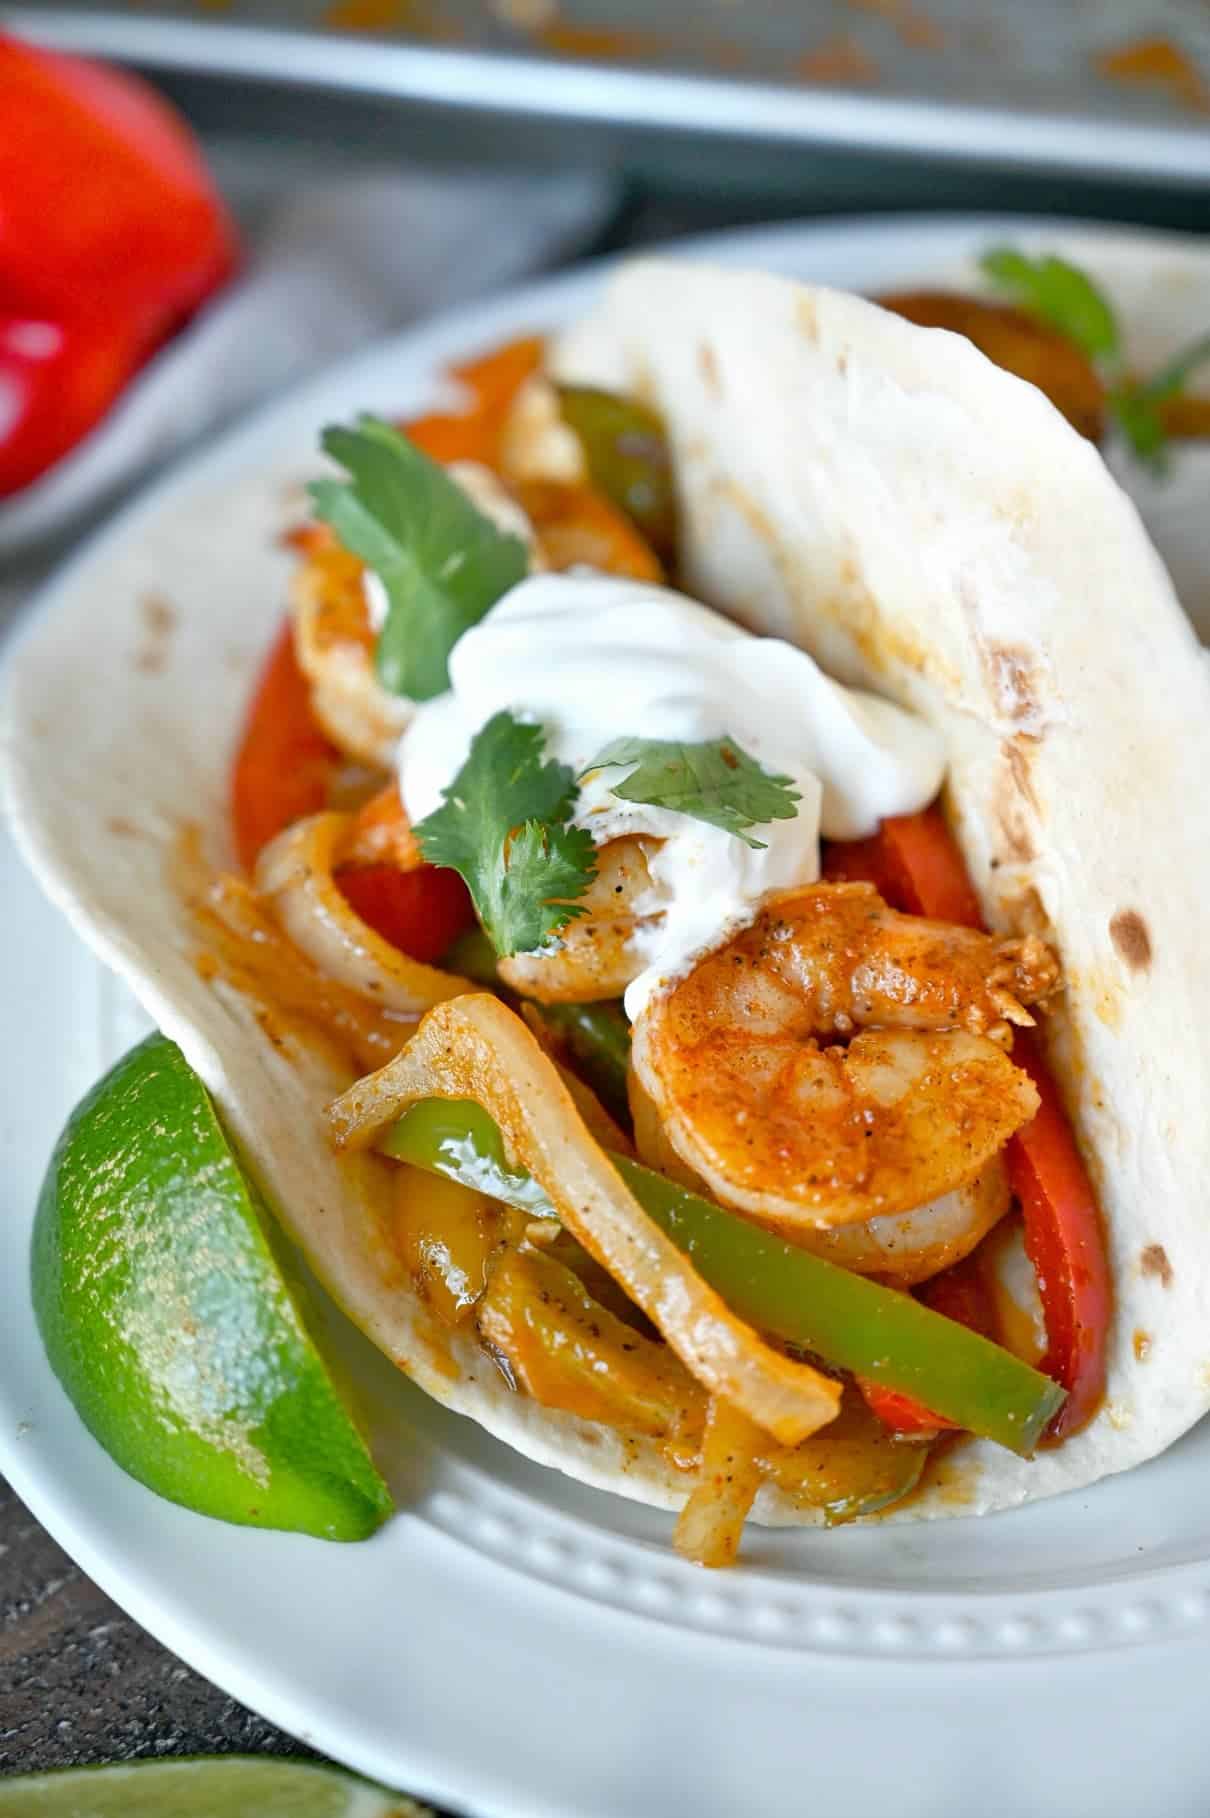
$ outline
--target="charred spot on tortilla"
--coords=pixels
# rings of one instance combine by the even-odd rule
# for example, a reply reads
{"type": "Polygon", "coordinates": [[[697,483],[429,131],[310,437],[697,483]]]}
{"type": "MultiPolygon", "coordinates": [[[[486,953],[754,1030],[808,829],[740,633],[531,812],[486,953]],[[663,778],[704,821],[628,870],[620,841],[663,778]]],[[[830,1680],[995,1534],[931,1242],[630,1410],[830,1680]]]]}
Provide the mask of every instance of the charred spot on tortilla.
{"type": "Polygon", "coordinates": [[[1110,919],[1109,932],[1114,948],[1128,968],[1133,971],[1146,971],[1150,966],[1152,959],[1152,945],[1147,923],[1137,910],[1120,910],[1110,919]]]}
{"type": "Polygon", "coordinates": [[[118,837],[128,838],[138,836],[139,830],[135,823],[125,816],[111,816],[105,821],[106,830],[118,837]]]}
{"type": "Polygon", "coordinates": [[[177,623],[177,610],[164,595],[154,592],[140,596],[139,605],[143,636],[134,658],[134,667],[144,674],[160,674],[166,666],[168,657],[168,645],[177,623]]]}
{"type": "Polygon", "coordinates": [[[819,325],[815,298],[810,295],[802,295],[795,300],[795,314],[797,325],[809,342],[814,343],[819,340],[819,325]]]}
{"type": "Polygon", "coordinates": [[[1031,863],[1038,856],[1013,783],[1002,775],[997,781],[992,807],[995,824],[1001,837],[1000,861],[1021,864],[1031,863]]]}
{"type": "Polygon", "coordinates": [[[1133,1334],[1132,1343],[1133,1352],[1136,1359],[1140,1363],[1145,1362],[1150,1354],[1153,1342],[1150,1334],[1140,1328],[1136,1328],[1133,1334]]]}
{"type": "Polygon", "coordinates": [[[705,388],[716,398],[722,396],[722,386],[718,362],[713,347],[707,342],[702,342],[698,350],[698,366],[705,388]]]}
{"type": "Polygon", "coordinates": [[[1036,720],[1041,711],[1038,666],[1033,654],[1022,647],[987,641],[981,648],[997,703],[1006,718],[1015,722],[1036,720]]]}
{"type": "Polygon", "coordinates": [[[1139,1269],[1141,1274],[1147,1277],[1157,1277],[1163,1287],[1168,1288],[1172,1285],[1173,1277],[1172,1265],[1162,1244],[1152,1243],[1142,1249],[1139,1259],[1139,1269]]]}
{"type": "Polygon", "coordinates": [[[1031,774],[1031,747],[1033,742],[1028,735],[1017,735],[1003,743],[1002,750],[1011,782],[1024,801],[1033,809],[1037,809],[1039,805],[1031,774]]]}

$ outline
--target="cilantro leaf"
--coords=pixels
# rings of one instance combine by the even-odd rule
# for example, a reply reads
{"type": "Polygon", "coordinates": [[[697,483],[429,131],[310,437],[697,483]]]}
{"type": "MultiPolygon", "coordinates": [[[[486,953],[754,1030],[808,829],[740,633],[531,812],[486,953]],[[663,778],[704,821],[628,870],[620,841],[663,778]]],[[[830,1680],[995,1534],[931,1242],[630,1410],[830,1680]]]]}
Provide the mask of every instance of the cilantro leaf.
{"type": "Polygon", "coordinates": [[[1198,367],[1210,360],[1210,334],[1200,337],[1176,355],[1145,383],[1143,390],[1149,399],[1156,402],[1163,402],[1180,395],[1198,367]]]}
{"type": "Polygon", "coordinates": [[[767,843],[751,837],[747,829],[770,821],[795,818],[800,797],[788,777],[768,773],[728,735],[719,739],[697,743],[627,737],[611,741],[584,772],[612,766],[635,766],[627,778],[612,787],[612,793],[622,799],[667,808],[718,827],[738,837],[752,849],[763,850],[767,843]]]}
{"type": "Polygon", "coordinates": [[[595,849],[589,832],[567,825],[577,791],[571,767],[544,758],[544,730],[501,710],[476,734],[461,770],[444,792],[444,803],[413,828],[425,860],[457,870],[469,888],[481,924],[501,957],[536,949],[585,910],[574,900],[584,894],[596,874],[595,849]]]}
{"type": "Polygon", "coordinates": [[[1054,326],[1094,361],[1116,359],[1121,348],[1116,313],[1106,297],[1084,272],[1053,254],[1033,259],[1009,247],[997,247],[986,252],[979,261],[982,272],[1027,311],[1054,326]]]}
{"type": "Polygon", "coordinates": [[[1148,395],[1148,389],[1125,382],[1107,392],[1106,401],[1117,427],[1137,460],[1161,476],[1167,465],[1167,450],[1168,434],[1158,402],[1148,395]]]}
{"type": "Polygon", "coordinates": [[[1149,379],[1136,379],[1125,372],[1118,324],[1112,305],[1087,275],[1053,254],[1033,259],[1007,246],[989,250],[980,260],[981,271],[1028,312],[1057,328],[1108,375],[1106,403],[1117,427],[1136,459],[1161,475],[1166,465],[1169,433],[1161,405],[1180,395],[1196,369],[1210,360],[1210,336],[1201,337],[1179,353],[1149,379]]]}
{"type": "Polygon", "coordinates": [[[318,516],[332,527],[342,544],[369,565],[385,585],[390,607],[377,642],[376,665],[380,681],[390,691],[423,702],[449,687],[448,657],[458,638],[528,571],[528,555],[520,539],[503,533],[475,507],[445,470],[386,422],[364,415],[355,428],[330,427],[323,433],[322,446],[349,474],[349,480],[322,479],[310,485],[310,497],[318,516]]]}
{"type": "Polygon", "coordinates": [[[1116,422],[1136,458],[1160,475],[1166,469],[1169,435],[1161,405],[1180,395],[1198,367],[1210,360],[1210,336],[1203,336],[1178,353],[1148,380],[1134,382],[1126,381],[1109,391],[1108,402],[1116,422]]]}

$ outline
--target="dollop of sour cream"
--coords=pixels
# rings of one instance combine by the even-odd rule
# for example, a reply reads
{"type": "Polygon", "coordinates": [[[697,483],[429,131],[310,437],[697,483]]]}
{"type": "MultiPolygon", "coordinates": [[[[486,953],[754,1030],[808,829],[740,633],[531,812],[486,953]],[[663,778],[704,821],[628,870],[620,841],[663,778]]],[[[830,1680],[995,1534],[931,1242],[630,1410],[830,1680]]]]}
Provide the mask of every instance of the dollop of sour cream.
{"type": "Polygon", "coordinates": [[[632,1020],[659,987],[753,919],[768,895],[818,878],[820,836],[848,840],[870,835],[884,816],[918,811],[936,796],[945,770],[942,744],[926,723],[878,697],[844,688],[826,676],[808,654],[778,639],[757,637],[694,600],[659,586],[582,571],[529,577],[510,591],[456,644],[450,659],[450,692],[419,707],[398,748],[401,797],[413,824],[434,809],[462,765],[474,734],[500,709],[544,726],[549,753],[584,778],[573,817],[600,845],[619,836],[643,835],[661,843],[649,855],[651,894],[630,907],[651,920],[642,955],[644,967],[625,995],[632,1020]],[[670,809],[621,800],[611,790],[629,770],[588,767],[607,744],[623,735],[694,743],[729,736],[768,771],[789,778],[800,797],[795,816],[749,829],[764,846],[755,850],[734,834],[670,809]]]}

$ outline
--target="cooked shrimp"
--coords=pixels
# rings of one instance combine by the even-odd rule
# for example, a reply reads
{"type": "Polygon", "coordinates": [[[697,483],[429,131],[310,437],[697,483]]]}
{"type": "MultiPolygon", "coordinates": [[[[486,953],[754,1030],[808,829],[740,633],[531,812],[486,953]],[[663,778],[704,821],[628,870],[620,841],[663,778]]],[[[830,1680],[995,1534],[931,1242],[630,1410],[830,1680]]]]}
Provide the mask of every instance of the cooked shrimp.
{"type": "Polygon", "coordinates": [[[1057,988],[1058,965],[1043,943],[1031,937],[1019,942],[895,913],[866,884],[822,884],[779,899],[750,926],[650,1004],[634,1028],[633,1069],[677,1154],[723,1202],[785,1228],[844,1226],[923,1208],[975,1180],[1038,1106],[1035,1088],[1004,1052],[1012,1023],[1032,1022],[1027,1007],[1057,988]],[[852,1037],[847,1046],[820,1044],[833,1036],[852,1037]]]}
{"type": "Polygon", "coordinates": [[[651,915],[636,916],[632,904],[653,897],[647,857],[656,841],[628,835],[604,843],[596,852],[597,876],[579,902],[585,914],[568,925],[555,943],[537,953],[519,955],[500,961],[500,977],[517,991],[542,1003],[600,1001],[619,997],[643,968],[642,939],[660,913],[657,907],[651,915]]]}
{"type": "MultiPolygon", "coordinates": [[[[872,1275],[908,1288],[963,1260],[1002,1219],[1012,1203],[1005,1162],[997,1155],[970,1181],[935,1200],[905,1212],[889,1214],[824,1230],[796,1223],[789,1232],[796,1243],[855,1273],[872,1275]]],[[[710,1193],[709,1185],[687,1165],[670,1142],[652,1102],[631,1073],[630,1092],[635,1146],[643,1162],[698,1192],[710,1193]]]]}
{"type": "Polygon", "coordinates": [[[365,594],[363,564],[337,544],[317,539],[292,581],[291,598],[296,654],[311,688],[312,711],[329,738],[346,754],[377,769],[388,770],[411,711],[410,704],[385,690],[377,680],[373,659],[375,638],[365,594]]]}

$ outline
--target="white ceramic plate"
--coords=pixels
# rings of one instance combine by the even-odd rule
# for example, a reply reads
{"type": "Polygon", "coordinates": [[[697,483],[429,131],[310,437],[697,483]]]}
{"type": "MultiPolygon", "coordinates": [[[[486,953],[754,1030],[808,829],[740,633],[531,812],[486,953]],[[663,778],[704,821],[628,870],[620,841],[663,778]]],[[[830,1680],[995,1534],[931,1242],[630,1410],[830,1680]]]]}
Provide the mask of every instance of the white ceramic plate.
{"type": "MultiPolygon", "coordinates": [[[[141,1015],[44,902],[8,840],[0,848],[0,1265],[9,1295],[0,1333],[0,1465],[42,1522],[113,1597],[197,1669],[299,1737],[367,1773],[490,1818],[733,1818],[818,1808],[832,1818],[940,1818],[1156,1814],[1204,1818],[1210,1798],[1201,1691],[1210,1661],[1210,1424],[1143,1470],[1027,1511],[973,1522],[799,1533],[753,1530],[740,1569],[715,1577],[682,1565],[668,1550],[670,1519],[533,1467],[415,1391],[333,1316],[376,1407],[376,1445],[405,1511],[371,1542],[346,1548],[207,1522],[155,1498],[114,1467],[81,1426],[44,1361],[25,1289],[30,1218],[45,1159],[68,1108],[142,1029],[141,1015]]],[[[36,612],[51,612],[141,549],[151,528],[195,501],[219,535],[241,533],[222,507],[256,474],[305,471],[320,423],[359,408],[417,409],[448,360],[582,309],[601,277],[590,270],[466,311],[361,358],[270,410],[170,476],[110,527],[50,587],[36,612]]],[[[865,290],[959,272],[971,253],[1000,239],[1060,246],[1106,276],[1146,358],[1210,324],[1210,251],[1192,241],[987,219],[957,222],[904,218],[749,233],[709,245],[710,254],[865,290]]],[[[1210,564],[1196,534],[1210,496],[1210,454],[1192,454],[1147,506],[1197,619],[1210,627],[1210,564]]]]}

